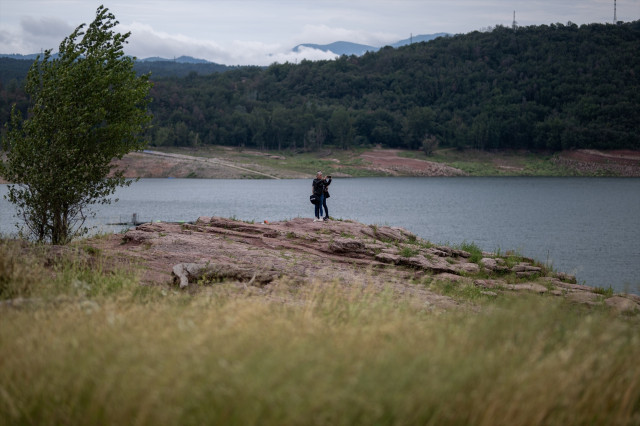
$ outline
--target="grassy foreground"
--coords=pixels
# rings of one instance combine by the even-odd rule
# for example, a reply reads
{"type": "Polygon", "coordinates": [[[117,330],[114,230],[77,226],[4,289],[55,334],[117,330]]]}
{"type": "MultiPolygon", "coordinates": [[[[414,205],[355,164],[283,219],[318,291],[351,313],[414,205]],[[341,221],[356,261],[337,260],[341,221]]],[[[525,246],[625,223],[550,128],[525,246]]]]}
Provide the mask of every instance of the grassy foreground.
{"type": "Polygon", "coordinates": [[[549,297],[520,298],[438,313],[359,283],[346,287],[328,283],[299,286],[283,280],[267,294],[225,282],[190,294],[163,287],[141,287],[133,272],[109,270],[99,253],[77,252],[73,257],[53,255],[52,251],[0,240],[0,350],[0,424],[275,424],[279,425],[350,424],[517,425],[640,424],[640,330],[637,317],[613,316],[609,311],[584,309],[549,297]]]}

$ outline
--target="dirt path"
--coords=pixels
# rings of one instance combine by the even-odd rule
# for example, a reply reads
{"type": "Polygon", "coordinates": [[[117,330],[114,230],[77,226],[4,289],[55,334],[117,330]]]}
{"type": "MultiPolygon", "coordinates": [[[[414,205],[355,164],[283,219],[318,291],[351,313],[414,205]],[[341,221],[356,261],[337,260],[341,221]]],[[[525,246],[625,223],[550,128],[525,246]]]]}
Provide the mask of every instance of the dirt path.
{"type": "Polygon", "coordinates": [[[132,152],[114,163],[120,168],[125,169],[125,176],[129,178],[139,177],[144,178],[165,178],[169,177],[180,178],[241,179],[262,178],[274,179],[302,177],[285,171],[266,168],[257,164],[250,164],[238,163],[215,157],[162,152],[146,150],[142,152],[132,152]]]}
{"type": "Polygon", "coordinates": [[[145,150],[144,153],[153,156],[189,161],[201,162],[207,164],[207,163],[212,165],[235,169],[243,172],[273,179],[280,179],[279,177],[244,167],[238,166],[216,158],[210,158],[189,156],[181,154],[165,153],[155,151],[145,150]]]}

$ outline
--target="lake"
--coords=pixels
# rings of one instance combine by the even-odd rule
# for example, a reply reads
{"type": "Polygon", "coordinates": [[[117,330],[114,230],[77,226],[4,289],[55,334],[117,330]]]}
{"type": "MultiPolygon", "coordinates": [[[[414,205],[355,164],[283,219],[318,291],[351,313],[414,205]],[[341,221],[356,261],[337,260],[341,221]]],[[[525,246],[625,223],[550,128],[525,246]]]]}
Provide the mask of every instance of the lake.
{"type": "MultiPolygon", "coordinates": [[[[471,241],[486,251],[513,250],[553,266],[556,270],[574,274],[580,283],[640,294],[640,179],[616,178],[531,178],[527,177],[483,178],[369,178],[335,179],[330,188],[329,208],[331,216],[338,219],[350,219],[369,224],[400,226],[434,243],[458,244],[471,241]]],[[[135,212],[139,220],[192,221],[201,216],[233,217],[244,220],[271,221],[313,216],[313,207],[308,200],[311,189],[311,180],[210,180],[188,179],[142,179],[130,187],[119,189],[116,195],[120,201],[111,205],[96,207],[97,217],[93,223],[102,232],[117,232],[123,229],[122,225],[111,226],[106,224],[127,222],[135,212]]],[[[6,235],[15,232],[15,209],[5,199],[0,200],[0,232],[6,235]]],[[[6,194],[8,185],[0,185],[0,196],[6,194]]]]}

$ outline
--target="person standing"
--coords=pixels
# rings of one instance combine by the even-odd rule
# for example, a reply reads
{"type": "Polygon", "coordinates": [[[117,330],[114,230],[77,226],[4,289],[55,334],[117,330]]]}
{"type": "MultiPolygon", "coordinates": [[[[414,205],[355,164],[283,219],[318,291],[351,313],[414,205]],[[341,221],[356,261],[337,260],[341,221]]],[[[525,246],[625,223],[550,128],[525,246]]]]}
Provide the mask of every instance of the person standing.
{"type": "Polygon", "coordinates": [[[329,177],[328,182],[324,179],[321,171],[318,171],[315,178],[312,183],[312,193],[317,197],[317,201],[315,205],[315,218],[313,222],[322,221],[321,217],[323,213],[323,207],[327,214],[324,220],[328,220],[328,211],[326,206],[325,189],[331,181],[329,177]]]}
{"type": "Polygon", "coordinates": [[[320,208],[320,216],[322,216],[323,212],[323,206],[324,208],[324,221],[328,221],[329,220],[329,216],[328,209],[326,202],[330,195],[328,191],[328,188],[331,183],[332,180],[330,175],[329,174],[325,180],[324,178],[324,187],[322,201],[322,205],[320,208]]]}

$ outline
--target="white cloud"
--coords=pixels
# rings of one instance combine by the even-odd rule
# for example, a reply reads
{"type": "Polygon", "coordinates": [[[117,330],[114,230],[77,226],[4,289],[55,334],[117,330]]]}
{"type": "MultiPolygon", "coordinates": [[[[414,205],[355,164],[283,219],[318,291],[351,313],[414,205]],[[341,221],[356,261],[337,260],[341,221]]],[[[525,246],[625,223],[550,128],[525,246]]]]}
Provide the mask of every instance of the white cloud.
{"type": "MultiPolygon", "coordinates": [[[[294,46],[304,43],[326,44],[338,41],[347,41],[375,46],[380,46],[416,35],[440,32],[461,33],[499,24],[510,26],[513,10],[517,12],[516,19],[522,26],[572,21],[578,24],[592,22],[611,22],[614,8],[609,0],[558,1],[554,0],[396,0],[161,0],[111,0],[107,6],[121,24],[119,31],[133,31],[126,53],[141,57],[157,56],[168,57],[187,55],[229,65],[267,65],[276,61],[296,62],[302,59],[327,59],[331,54],[312,50],[290,51],[294,46]]],[[[0,0],[0,53],[36,53],[48,48],[56,49],[63,38],[82,22],[89,23],[102,0],[0,0]]],[[[640,0],[618,1],[618,18],[627,21],[637,20],[640,15],[640,0]]]]}
{"type": "Polygon", "coordinates": [[[230,65],[268,65],[274,62],[298,62],[304,59],[314,60],[327,59],[333,59],[337,55],[314,49],[302,49],[298,52],[291,52],[291,46],[285,46],[260,42],[234,41],[223,46],[211,41],[192,38],[181,34],[170,34],[154,30],[150,25],[136,23],[119,29],[124,32],[131,31],[129,43],[125,49],[126,53],[141,58],[156,56],[170,58],[185,55],[218,63],[230,65]]]}
{"type": "Polygon", "coordinates": [[[325,52],[321,50],[301,46],[297,52],[289,51],[284,51],[270,56],[271,60],[270,63],[276,62],[281,63],[289,62],[290,63],[297,63],[305,59],[314,61],[319,60],[331,60],[336,58],[340,55],[330,52],[325,52]]]}

